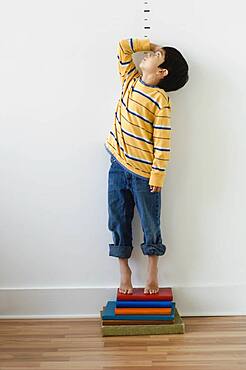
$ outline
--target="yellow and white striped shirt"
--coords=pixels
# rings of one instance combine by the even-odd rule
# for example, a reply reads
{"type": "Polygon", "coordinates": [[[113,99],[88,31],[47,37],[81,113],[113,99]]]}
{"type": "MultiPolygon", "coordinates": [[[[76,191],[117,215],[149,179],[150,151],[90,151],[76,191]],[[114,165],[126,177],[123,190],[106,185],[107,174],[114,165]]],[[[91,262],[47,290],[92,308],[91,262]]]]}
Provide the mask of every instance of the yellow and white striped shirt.
{"type": "Polygon", "coordinates": [[[154,85],[146,84],[141,78],[142,76],[137,69],[133,61],[132,56],[133,52],[146,51],[150,50],[150,39],[131,39],[121,39],[118,45],[117,55],[118,61],[118,69],[120,76],[122,88],[120,97],[118,101],[115,113],[114,122],[107,138],[104,144],[107,151],[117,159],[127,170],[145,178],[149,178],[149,185],[163,187],[168,162],[170,158],[170,148],[171,130],[170,121],[171,103],[168,94],[162,89],[154,85]]]}

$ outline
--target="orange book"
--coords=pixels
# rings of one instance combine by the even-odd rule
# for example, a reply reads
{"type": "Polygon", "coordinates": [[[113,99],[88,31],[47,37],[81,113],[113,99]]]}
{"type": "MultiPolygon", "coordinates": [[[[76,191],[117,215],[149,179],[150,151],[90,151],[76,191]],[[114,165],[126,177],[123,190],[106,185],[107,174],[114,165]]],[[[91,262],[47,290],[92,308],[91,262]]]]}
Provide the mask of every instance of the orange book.
{"type": "Polygon", "coordinates": [[[166,315],[170,315],[171,313],[172,308],[159,308],[153,307],[155,308],[147,307],[149,308],[141,307],[140,308],[134,307],[131,307],[127,308],[115,308],[115,314],[120,315],[140,314],[151,314],[162,315],[162,314],[166,315]]]}

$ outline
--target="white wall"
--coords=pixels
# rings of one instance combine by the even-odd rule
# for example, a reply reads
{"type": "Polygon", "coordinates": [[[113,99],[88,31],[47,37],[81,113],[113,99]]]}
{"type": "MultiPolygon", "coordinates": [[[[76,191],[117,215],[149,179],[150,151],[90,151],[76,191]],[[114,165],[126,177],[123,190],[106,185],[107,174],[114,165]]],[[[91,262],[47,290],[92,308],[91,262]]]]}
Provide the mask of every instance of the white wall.
{"type": "MultiPolygon", "coordinates": [[[[108,256],[108,243],[112,242],[111,233],[107,227],[107,179],[110,162],[103,144],[113,121],[114,111],[120,91],[119,77],[117,71],[116,47],[119,39],[131,37],[143,38],[146,33],[153,43],[176,47],[185,55],[190,67],[190,80],[183,89],[169,94],[172,101],[172,151],[166,183],[162,191],[162,238],[167,247],[166,255],[159,259],[159,286],[172,286],[180,314],[246,314],[246,302],[242,293],[246,286],[245,257],[246,232],[244,226],[246,214],[245,190],[246,186],[245,165],[246,110],[245,105],[245,64],[246,52],[242,35],[245,31],[245,8],[243,0],[236,0],[232,5],[229,1],[157,0],[150,2],[150,31],[144,32],[143,1],[106,2],[25,0],[8,1],[0,1],[0,217],[0,314],[4,317],[74,315],[97,315],[108,299],[114,299],[119,280],[118,260],[108,256]]],[[[134,249],[130,264],[133,269],[133,286],[145,286],[147,260],[140,248],[143,237],[138,214],[136,210],[133,222],[134,232],[134,249]]]]}

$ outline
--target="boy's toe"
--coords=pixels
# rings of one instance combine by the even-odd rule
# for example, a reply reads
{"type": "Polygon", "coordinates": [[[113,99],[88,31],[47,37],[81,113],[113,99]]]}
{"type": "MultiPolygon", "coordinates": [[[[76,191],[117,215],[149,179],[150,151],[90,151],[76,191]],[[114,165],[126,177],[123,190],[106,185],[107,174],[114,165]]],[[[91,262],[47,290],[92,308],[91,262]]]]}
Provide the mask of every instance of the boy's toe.
{"type": "Polygon", "coordinates": [[[121,293],[125,294],[126,292],[126,290],[124,289],[119,288],[121,289],[119,289],[120,293],[121,293]]]}

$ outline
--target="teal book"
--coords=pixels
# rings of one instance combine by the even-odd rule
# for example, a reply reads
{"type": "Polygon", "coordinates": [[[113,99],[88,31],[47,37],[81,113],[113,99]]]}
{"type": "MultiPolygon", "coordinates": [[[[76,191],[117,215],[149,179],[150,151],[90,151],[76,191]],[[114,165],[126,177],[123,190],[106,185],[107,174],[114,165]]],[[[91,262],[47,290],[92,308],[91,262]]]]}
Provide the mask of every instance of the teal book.
{"type": "Polygon", "coordinates": [[[143,314],[139,315],[140,314],[124,315],[116,315],[115,312],[116,305],[116,301],[108,301],[102,312],[102,320],[173,320],[175,316],[175,302],[171,302],[171,306],[172,310],[170,315],[156,315],[151,314],[151,315],[147,314],[143,314]]]}

